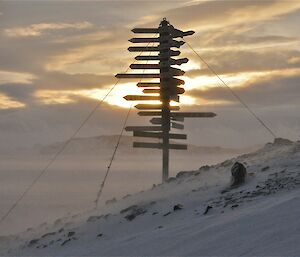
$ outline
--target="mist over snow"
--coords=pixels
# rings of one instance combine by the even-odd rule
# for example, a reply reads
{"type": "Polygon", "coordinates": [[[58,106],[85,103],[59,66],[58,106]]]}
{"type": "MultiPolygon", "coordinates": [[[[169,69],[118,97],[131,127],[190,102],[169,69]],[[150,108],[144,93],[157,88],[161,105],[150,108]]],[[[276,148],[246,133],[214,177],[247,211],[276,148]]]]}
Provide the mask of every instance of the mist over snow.
{"type": "MultiPolygon", "coordinates": [[[[83,209],[91,208],[118,140],[117,134],[110,136],[103,136],[76,138],[71,141],[63,152],[8,218],[0,231],[0,235],[19,232],[30,226],[35,226],[46,221],[53,220],[66,214],[79,212],[83,209]]],[[[119,147],[100,202],[102,205],[107,199],[117,198],[151,188],[153,184],[161,183],[161,151],[152,149],[140,149],[132,147],[133,137],[129,136],[122,136],[119,147]]],[[[60,141],[52,144],[40,144],[11,150],[7,149],[0,151],[0,160],[1,164],[0,173],[0,212],[2,216],[31,183],[46,165],[67,141],[60,141]]],[[[202,165],[216,163],[239,154],[249,152],[252,148],[245,148],[239,149],[189,145],[188,151],[170,151],[170,175],[175,176],[178,172],[186,170],[197,169],[202,165]]]]}

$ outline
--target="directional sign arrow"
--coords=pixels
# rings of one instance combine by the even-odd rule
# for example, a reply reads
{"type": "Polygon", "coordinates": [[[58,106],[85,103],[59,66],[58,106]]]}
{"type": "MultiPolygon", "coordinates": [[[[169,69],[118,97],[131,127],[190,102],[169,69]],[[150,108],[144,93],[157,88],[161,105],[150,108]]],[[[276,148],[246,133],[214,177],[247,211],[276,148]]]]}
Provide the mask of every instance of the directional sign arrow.
{"type": "Polygon", "coordinates": [[[179,37],[183,38],[181,37],[193,35],[196,32],[192,31],[185,31],[185,32],[174,28],[173,26],[169,26],[171,27],[170,35],[171,34],[173,38],[179,37]]]}
{"type": "Polygon", "coordinates": [[[136,60],[159,60],[163,58],[163,57],[158,56],[160,55],[155,55],[149,56],[151,55],[142,56],[144,55],[138,55],[140,56],[136,56],[135,59],[136,60]]]}
{"type": "Polygon", "coordinates": [[[132,73],[126,74],[127,73],[123,74],[118,74],[114,77],[119,78],[124,78],[128,79],[135,78],[160,78],[160,74],[159,73],[157,74],[149,74],[145,73],[137,74],[132,73]]]}
{"type": "Polygon", "coordinates": [[[168,44],[168,46],[172,47],[176,47],[178,48],[184,44],[186,43],[183,41],[179,41],[173,40],[171,36],[167,39],[157,38],[132,38],[128,40],[129,42],[136,43],[156,43],[160,42],[160,45],[168,44]]]}
{"type": "Polygon", "coordinates": [[[130,101],[140,101],[155,100],[159,101],[160,100],[160,96],[156,96],[142,95],[127,95],[123,97],[125,100],[130,101]]]}
{"type": "Polygon", "coordinates": [[[153,60],[170,61],[170,65],[180,65],[188,62],[188,58],[184,58],[176,59],[165,57],[157,55],[148,56],[140,55],[135,57],[136,60],[153,60]]]}
{"type": "Polygon", "coordinates": [[[160,38],[132,38],[128,40],[129,42],[136,43],[146,43],[159,42],[160,38]]]}
{"type": "Polygon", "coordinates": [[[160,69],[160,65],[158,64],[131,64],[130,67],[132,69],[160,69]]]}
{"type": "Polygon", "coordinates": [[[161,116],[162,114],[162,112],[160,111],[139,111],[138,114],[140,116],[161,116]]]}
{"type": "Polygon", "coordinates": [[[183,41],[169,40],[164,41],[160,42],[159,48],[162,49],[169,49],[170,47],[174,47],[179,48],[184,44],[186,43],[183,41]]]}
{"type": "Polygon", "coordinates": [[[147,33],[145,34],[152,33],[159,33],[159,29],[157,28],[136,28],[132,29],[132,32],[135,33],[147,33]]]}
{"type": "Polygon", "coordinates": [[[175,59],[171,58],[170,60],[170,64],[173,65],[180,65],[184,63],[187,63],[189,61],[188,58],[175,59]]]}
{"type": "Polygon", "coordinates": [[[182,88],[178,87],[165,87],[163,88],[161,89],[163,90],[157,89],[144,89],[143,92],[146,93],[160,93],[161,90],[163,92],[163,94],[170,95],[182,94],[186,91],[182,88]],[[157,90],[159,91],[156,91],[157,90]]]}
{"type": "Polygon", "coordinates": [[[180,122],[184,122],[184,117],[172,117],[171,115],[171,120],[174,121],[180,122]]]}
{"type": "Polygon", "coordinates": [[[162,119],[160,118],[152,118],[150,121],[150,123],[158,125],[156,124],[162,124],[162,119]]]}
{"type": "Polygon", "coordinates": [[[184,125],[178,123],[172,122],[171,123],[171,127],[177,129],[182,129],[180,130],[184,129],[184,125]]]}
{"type": "Polygon", "coordinates": [[[182,80],[177,78],[171,78],[165,77],[167,78],[162,78],[162,86],[165,87],[169,87],[173,85],[183,85],[186,83],[182,80]]]}
{"type": "Polygon", "coordinates": [[[179,51],[167,50],[169,51],[161,51],[159,55],[161,57],[173,56],[177,56],[180,55],[181,52],[179,51]]]}
{"type": "MultiPolygon", "coordinates": [[[[196,32],[192,31],[183,31],[176,29],[172,26],[170,26],[169,31],[172,37],[176,38],[177,37],[182,37],[192,35],[196,32]]],[[[131,32],[136,33],[147,33],[145,34],[152,33],[158,33],[164,29],[162,28],[135,28],[131,30],[133,31],[131,32]]]]}
{"type": "Polygon", "coordinates": [[[149,94],[158,93],[159,94],[160,93],[160,89],[159,88],[157,89],[145,89],[144,88],[143,93],[149,94]]]}
{"type": "Polygon", "coordinates": [[[138,85],[136,86],[141,87],[160,87],[160,83],[154,82],[140,82],[136,84],[138,85]]]}
{"type": "Polygon", "coordinates": [[[167,68],[162,68],[161,71],[162,76],[182,76],[186,73],[185,72],[179,69],[171,67],[172,68],[166,69],[167,68]]]}
{"type": "MultiPolygon", "coordinates": [[[[162,144],[160,143],[156,143],[140,142],[133,142],[133,147],[138,148],[149,148],[162,149],[162,144]]],[[[187,150],[187,145],[181,144],[169,144],[168,147],[170,149],[183,150],[187,150]]]]}
{"type": "Polygon", "coordinates": [[[128,50],[130,52],[151,52],[156,51],[156,52],[160,51],[160,48],[155,46],[153,47],[147,46],[149,47],[145,46],[137,47],[133,46],[135,47],[129,47],[128,50]]]}
{"type": "Polygon", "coordinates": [[[173,117],[179,117],[192,118],[196,117],[203,118],[208,118],[215,117],[216,115],[215,113],[209,112],[174,112],[169,114],[173,117]]]}
{"type": "Polygon", "coordinates": [[[125,126],[125,131],[162,131],[162,127],[160,126],[127,126],[126,128],[125,126]]]}
{"type": "MultiPolygon", "coordinates": [[[[161,138],[163,137],[163,133],[159,132],[153,132],[137,131],[133,131],[133,136],[138,137],[144,137],[157,138],[161,138]]],[[[174,139],[178,139],[183,140],[187,139],[187,135],[185,134],[178,134],[170,133],[169,136],[169,138],[174,139]]]]}
{"type": "MultiPolygon", "coordinates": [[[[134,107],[141,110],[153,110],[162,109],[162,105],[160,104],[138,104],[134,107]]],[[[170,106],[170,110],[178,110],[181,108],[178,106],[170,106]]]]}

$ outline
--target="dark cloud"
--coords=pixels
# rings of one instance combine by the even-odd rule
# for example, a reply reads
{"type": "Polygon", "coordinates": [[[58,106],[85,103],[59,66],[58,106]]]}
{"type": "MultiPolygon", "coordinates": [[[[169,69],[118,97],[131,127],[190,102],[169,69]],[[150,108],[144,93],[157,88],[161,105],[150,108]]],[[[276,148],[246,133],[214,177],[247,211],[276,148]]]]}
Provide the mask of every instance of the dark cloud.
{"type": "MultiPolygon", "coordinates": [[[[294,50],[289,50],[271,49],[273,50],[261,51],[244,51],[240,50],[220,51],[216,52],[212,51],[201,53],[199,53],[210,66],[212,66],[215,71],[220,74],[233,73],[245,72],[262,71],[270,71],[274,70],[298,68],[300,67],[300,62],[296,62],[290,61],[294,58],[300,58],[300,51],[294,50]]],[[[191,59],[199,63],[203,68],[197,70],[193,70],[186,72],[187,76],[194,77],[202,75],[210,75],[212,74],[206,66],[206,65],[199,60],[194,54],[192,55],[189,54],[191,59]]]]}
{"type": "Polygon", "coordinates": [[[14,84],[10,83],[11,84],[1,84],[0,87],[0,93],[3,93],[8,96],[14,100],[21,102],[31,102],[32,100],[32,94],[34,91],[34,86],[30,84],[24,84],[18,83],[14,84]]]}
{"type": "MultiPolygon", "coordinates": [[[[247,103],[252,106],[266,107],[267,106],[300,106],[299,97],[299,91],[300,77],[299,75],[287,76],[281,75],[283,76],[276,76],[261,78],[255,81],[250,81],[239,87],[233,87],[234,92],[238,95],[247,103]]],[[[225,86],[220,84],[220,86],[213,87],[204,89],[196,89],[189,91],[191,95],[214,102],[215,101],[224,101],[233,102],[237,103],[237,99],[230,93],[225,86]]]]}

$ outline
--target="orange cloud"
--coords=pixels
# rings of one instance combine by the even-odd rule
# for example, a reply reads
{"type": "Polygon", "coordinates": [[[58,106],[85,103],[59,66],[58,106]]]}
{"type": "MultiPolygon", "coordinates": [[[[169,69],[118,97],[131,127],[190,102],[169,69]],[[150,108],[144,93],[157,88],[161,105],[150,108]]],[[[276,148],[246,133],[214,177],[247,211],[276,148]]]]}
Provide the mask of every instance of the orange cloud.
{"type": "Polygon", "coordinates": [[[33,24],[29,26],[25,27],[17,27],[6,29],[4,30],[7,36],[12,37],[34,37],[41,36],[43,32],[50,30],[51,30],[74,29],[79,30],[90,28],[93,26],[91,23],[84,21],[85,22],[69,23],[43,23],[33,24]]]}

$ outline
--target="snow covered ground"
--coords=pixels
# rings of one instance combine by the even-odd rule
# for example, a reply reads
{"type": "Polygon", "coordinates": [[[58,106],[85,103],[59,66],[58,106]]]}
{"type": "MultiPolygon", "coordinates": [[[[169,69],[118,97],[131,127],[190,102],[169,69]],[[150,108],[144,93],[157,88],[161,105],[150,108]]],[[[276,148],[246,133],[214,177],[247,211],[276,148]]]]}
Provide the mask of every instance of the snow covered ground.
{"type": "Polygon", "coordinates": [[[265,256],[300,256],[300,142],[292,142],[282,139],[277,139],[272,143],[268,144],[258,151],[235,158],[216,165],[204,166],[198,170],[187,172],[181,172],[167,183],[153,187],[151,190],[139,193],[108,205],[104,208],[56,220],[53,224],[45,224],[15,236],[5,237],[0,237],[0,255],[53,256],[134,256],[163,256],[265,256]],[[230,169],[235,161],[243,163],[247,168],[248,174],[246,183],[238,188],[230,189],[230,169]]]}

